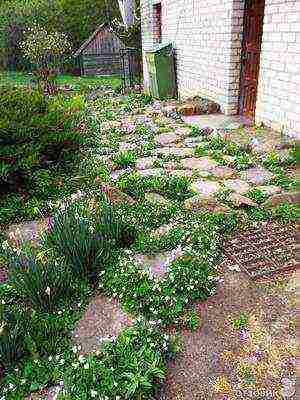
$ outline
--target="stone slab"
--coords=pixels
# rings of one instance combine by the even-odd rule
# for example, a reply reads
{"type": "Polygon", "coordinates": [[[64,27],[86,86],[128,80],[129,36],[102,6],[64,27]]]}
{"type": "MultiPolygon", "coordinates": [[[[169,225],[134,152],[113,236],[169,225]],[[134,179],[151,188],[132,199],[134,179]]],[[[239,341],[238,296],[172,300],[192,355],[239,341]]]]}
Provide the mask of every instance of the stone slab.
{"type": "Polygon", "coordinates": [[[183,147],[161,147],[163,148],[158,148],[152,151],[152,154],[155,155],[162,154],[160,155],[172,156],[176,156],[184,158],[184,157],[188,157],[193,155],[193,151],[191,148],[183,147]]]}
{"type": "Polygon", "coordinates": [[[220,183],[212,181],[201,180],[197,180],[190,185],[190,191],[197,193],[202,196],[206,198],[208,198],[212,197],[218,192],[221,187],[220,183]]]}
{"type": "Polygon", "coordinates": [[[182,160],[181,164],[183,168],[192,169],[204,170],[205,171],[210,171],[218,166],[217,162],[212,159],[209,157],[203,157],[199,158],[195,157],[191,157],[186,159],[182,160]]]}
{"type": "Polygon", "coordinates": [[[258,167],[254,167],[244,171],[240,173],[241,179],[242,179],[248,182],[253,185],[263,185],[272,179],[274,179],[275,175],[266,169],[260,166],[258,167]]]}
{"type": "Polygon", "coordinates": [[[223,185],[228,189],[230,189],[240,194],[243,194],[249,191],[251,187],[246,181],[239,179],[229,179],[224,181],[223,180],[223,185]]]}

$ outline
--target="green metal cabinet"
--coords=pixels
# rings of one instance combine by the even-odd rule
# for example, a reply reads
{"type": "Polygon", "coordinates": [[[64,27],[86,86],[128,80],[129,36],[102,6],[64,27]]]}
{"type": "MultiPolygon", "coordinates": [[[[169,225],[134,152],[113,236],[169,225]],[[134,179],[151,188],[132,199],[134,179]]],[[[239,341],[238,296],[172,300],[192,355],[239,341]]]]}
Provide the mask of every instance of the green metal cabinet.
{"type": "Polygon", "coordinates": [[[152,96],[160,99],[168,97],[175,97],[177,92],[175,75],[175,71],[174,52],[172,44],[161,44],[156,46],[152,49],[146,52],[146,57],[148,68],[150,83],[150,91],[152,96]]]}

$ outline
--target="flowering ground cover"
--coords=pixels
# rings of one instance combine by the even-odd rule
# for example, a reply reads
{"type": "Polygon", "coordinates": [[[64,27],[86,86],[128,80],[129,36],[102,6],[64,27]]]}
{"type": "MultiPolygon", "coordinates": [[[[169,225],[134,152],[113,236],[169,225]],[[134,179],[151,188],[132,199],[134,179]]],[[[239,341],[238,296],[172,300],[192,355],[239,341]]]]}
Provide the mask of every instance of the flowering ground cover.
{"type": "MultiPolygon", "coordinates": [[[[293,287],[289,273],[268,283],[253,282],[241,269],[224,258],[225,242],[233,235],[275,220],[277,224],[292,223],[297,217],[295,182],[297,152],[295,147],[256,148],[254,140],[241,144],[235,138],[243,128],[229,131],[195,127],[185,123],[176,112],[174,102],[154,102],[145,94],[121,95],[106,87],[81,93],[82,119],[73,121],[71,127],[84,138],[66,153],[77,153],[64,177],[63,188],[71,182],[68,190],[52,194],[56,184],[52,180],[44,192],[43,207],[37,206],[31,222],[23,222],[29,215],[11,213],[16,204],[4,206],[11,212],[3,221],[2,266],[4,282],[0,284],[0,359],[1,371],[0,392],[3,400],[35,398],[120,400],[127,399],[260,399],[293,398],[295,344],[293,322],[293,287]]],[[[285,263],[293,264],[293,254],[281,248],[277,255],[285,263]]],[[[69,102],[79,94],[68,93],[69,102]]],[[[34,196],[39,196],[42,188],[36,187],[34,196]]],[[[77,109],[71,108],[66,115],[74,115],[77,109]]]]}

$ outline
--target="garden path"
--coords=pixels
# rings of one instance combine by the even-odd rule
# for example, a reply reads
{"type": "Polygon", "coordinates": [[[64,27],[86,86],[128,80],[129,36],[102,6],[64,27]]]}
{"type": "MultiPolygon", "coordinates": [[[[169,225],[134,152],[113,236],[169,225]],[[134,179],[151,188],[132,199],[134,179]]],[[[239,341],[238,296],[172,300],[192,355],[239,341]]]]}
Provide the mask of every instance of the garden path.
{"type": "MultiPolygon", "coordinates": [[[[197,307],[203,325],[195,332],[183,332],[183,351],[170,370],[166,384],[156,400],[205,400],[276,399],[281,394],[292,400],[294,390],[295,338],[294,327],[294,276],[282,277],[272,282],[261,284],[254,283],[242,272],[233,270],[232,265],[224,263],[220,272],[218,294],[197,307]],[[234,321],[240,321],[242,325],[239,329],[233,329],[234,321]],[[241,316],[246,316],[246,323],[241,316]]],[[[112,184],[124,173],[124,169],[117,169],[113,163],[115,152],[134,149],[140,153],[135,166],[125,170],[135,170],[143,176],[188,176],[191,180],[190,189],[192,196],[185,201],[185,207],[197,211],[226,211],[256,205],[255,199],[248,196],[249,189],[258,188],[266,195],[268,202],[274,205],[284,202],[295,202],[296,198],[271,181],[276,177],[262,164],[263,154],[267,150],[276,150],[281,160],[288,158],[286,150],[273,141],[255,141],[256,130],[246,129],[253,136],[243,138],[243,145],[250,146],[257,156],[256,161],[241,171],[239,161],[233,156],[220,155],[218,160],[206,149],[205,139],[218,136],[233,140],[240,138],[241,126],[220,126],[210,118],[210,126],[206,116],[201,123],[201,135],[190,137],[191,129],[167,116],[162,105],[150,106],[143,115],[128,116],[120,122],[120,126],[135,125],[140,121],[151,128],[154,135],[150,139],[129,130],[115,151],[110,151],[103,158],[109,164],[112,184]],[[216,195],[227,188],[231,190],[225,202],[216,195]],[[151,142],[152,146],[149,151],[143,153],[144,145],[151,142]],[[196,148],[204,151],[195,153],[196,148]]],[[[85,351],[90,351],[98,342],[96,337],[117,334],[121,325],[126,326],[129,321],[116,304],[108,303],[100,297],[93,300],[83,318],[78,325],[76,343],[80,343],[85,351]],[[110,320],[103,329],[103,315],[110,315],[110,320]]],[[[147,261],[155,272],[163,274],[156,256],[147,261]]],[[[166,199],[151,196],[155,202],[166,199]]],[[[166,264],[165,255],[161,255],[161,263],[166,264]]]]}

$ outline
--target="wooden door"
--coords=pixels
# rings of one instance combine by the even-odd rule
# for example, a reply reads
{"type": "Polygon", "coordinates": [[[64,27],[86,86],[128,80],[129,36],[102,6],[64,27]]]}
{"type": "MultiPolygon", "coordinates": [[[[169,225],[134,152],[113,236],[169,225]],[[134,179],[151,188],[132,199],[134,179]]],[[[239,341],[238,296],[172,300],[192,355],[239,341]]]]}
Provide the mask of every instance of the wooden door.
{"type": "Polygon", "coordinates": [[[261,43],[263,28],[264,6],[264,0],[246,0],[245,3],[244,22],[244,26],[242,48],[241,73],[240,88],[239,113],[249,118],[254,118],[257,92],[260,58],[261,43]]]}

